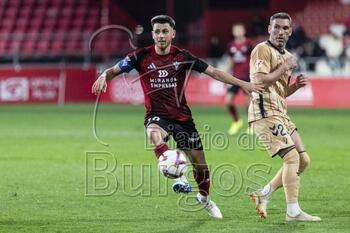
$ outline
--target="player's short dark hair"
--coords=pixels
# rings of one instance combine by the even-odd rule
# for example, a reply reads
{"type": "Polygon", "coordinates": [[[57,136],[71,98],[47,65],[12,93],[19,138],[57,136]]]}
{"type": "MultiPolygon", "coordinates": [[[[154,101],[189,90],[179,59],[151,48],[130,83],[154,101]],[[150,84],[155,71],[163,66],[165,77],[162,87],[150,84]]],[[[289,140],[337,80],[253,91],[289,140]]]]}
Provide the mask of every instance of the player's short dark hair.
{"type": "Polygon", "coordinates": [[[284,12],[281,12],[273,14],[270,18],[270,24],[271,24],[273,20],[278,19],[287,19],[291,22],[289,23],[292,24],[292,20],[289,14],[284,12]]]}
{"type": "Polygon", "coordinates": [[[168,23],[173,29],[175,26],[175,20],[171,17],[167,15],[156,15],[158,16],[154,16],[151,20],[151,23],[152,27],[152,29],[155,23],[159,23],[161,24],[168,23]]]}

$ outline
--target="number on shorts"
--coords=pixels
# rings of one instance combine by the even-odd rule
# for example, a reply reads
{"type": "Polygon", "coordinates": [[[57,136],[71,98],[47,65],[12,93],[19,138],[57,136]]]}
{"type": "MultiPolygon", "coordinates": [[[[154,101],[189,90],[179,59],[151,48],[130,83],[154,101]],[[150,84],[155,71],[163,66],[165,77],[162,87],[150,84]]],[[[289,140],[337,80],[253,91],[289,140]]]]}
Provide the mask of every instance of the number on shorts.
{"type": "Polygon", "coordinates": [[[281,124],[276,124],[272,127],[270,127],[271,130],[273,135],[277,136],[279,134],[282,136],[288,135],[287,134],[283,125],[281,124]]]}

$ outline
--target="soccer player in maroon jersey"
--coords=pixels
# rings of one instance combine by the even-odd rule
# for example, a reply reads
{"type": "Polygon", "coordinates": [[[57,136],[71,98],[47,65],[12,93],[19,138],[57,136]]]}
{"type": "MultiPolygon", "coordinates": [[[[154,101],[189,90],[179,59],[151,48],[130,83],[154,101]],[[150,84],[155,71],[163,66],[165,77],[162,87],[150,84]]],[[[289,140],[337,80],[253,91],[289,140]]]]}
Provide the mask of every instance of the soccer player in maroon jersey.
{"type": "MultiPolygon", "coordinates": [[[[251,40],[246,37],[246,33],[244,25],[241,23],[236,23],[238,24],[233,24],[232,29],[233,40],[229,43],[229,50],[230,62],[232,70],[232,74],[236,77],[242,80],[249,82],[249,60],[250,54],[253,48],[253,44],[251,40]]],[[[233,135],[237,134],[243,125],[243,121],[239,117],[235,104],[235,97],[240,89],[241,87],[238,85],[231,85],[227,90],[226,99],[225,97],[226,104],[233,121],[228,131],[229,135],[233,135]]]]}
{"type": "MultiPolygon", "coordinates": [[[[260,91],[264,88],[259,84],[252,84],[235,78],[228,74],[218,70],[199,59],[187,51],[176,47],[172,45],[172,41],[175,36],[175,22],[171,17],[164,15],[158,15],[151,19],[152,29],[153,27],[152,36],[154,41],[154,45],[131,52],[114,66],[105,70],[98,78],[92,86],[92,92],[96,94],[106,90],[107,86],[107,81],[124,72],[128,72],[135,68],[139,73],[141,85],[144,93],[146,111],[145,122],[144,122],[147,134],[158,160],[165,151],[169,150],[166,142],[169,135],[172,135],[177,144],[177,147],[183,150],[189,158],[193,166],[193,174],[199,188],[199,192],[197,195],[197,201],[202,204],[211,216],[217,218],[223,218],[219,209],[209,196],[210,177],[204,154],[200,137],[193,121],[191,112],[188,106],[184,95],[184,91],[186,80],[186,70],[195,70],[199,72],[203,72],[217,80],[230,84],[239,85],[247,92],[260,91]]],[[[191,187],[185,178],[177,180],[173,186],[174,192],[180,192],[187,193],[191,191],[191,187]]]]}

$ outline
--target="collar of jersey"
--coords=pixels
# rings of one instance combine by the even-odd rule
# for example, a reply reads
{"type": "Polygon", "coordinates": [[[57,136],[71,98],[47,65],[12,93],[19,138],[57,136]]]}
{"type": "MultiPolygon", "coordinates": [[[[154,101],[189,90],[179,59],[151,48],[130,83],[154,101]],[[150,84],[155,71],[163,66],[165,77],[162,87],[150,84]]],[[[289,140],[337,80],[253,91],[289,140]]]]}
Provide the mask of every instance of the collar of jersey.
{"type": "Polygon", "coordinates": [[[152,48],[152,53],[156,55],[156,56],[165,57],[166,57],[172,54],[175,50],[176,49],[175,46],[171,45],[170,50],[168,54],[160,55],[162,54],[157,54],[155,49],[155,45],[153,45],[152,48]]]}
{"type": "Polygon", "coordinates": [[[267,40],[268,44],[275,49],[281,54],[285,54],[285,50],[283,50],[285,49],[281,50],[274,45],[270,40],[267,40]]]}

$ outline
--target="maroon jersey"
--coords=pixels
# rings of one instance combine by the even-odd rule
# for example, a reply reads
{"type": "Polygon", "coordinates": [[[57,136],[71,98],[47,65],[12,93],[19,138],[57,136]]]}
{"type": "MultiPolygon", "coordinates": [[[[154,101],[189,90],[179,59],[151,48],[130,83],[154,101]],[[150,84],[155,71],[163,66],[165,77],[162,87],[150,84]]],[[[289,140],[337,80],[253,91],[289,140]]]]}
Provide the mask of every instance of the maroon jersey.
{"type": "Polygon", "coordinates": [[[229,53],[231,57],[233,64],[233,69],[232,74],[236,77],[242,79],[247,79],[249,76],[249,62],[250,54],[253,48],[253,46],[252,42],[248,39],[247,39],[241,43],[238,43],[233,40],[230,44],[229,47],[229,53]]]}
{"type": "Polygon", "coordinates": [[[157,55],[154,46],[150,46],[135,51],[128,54],[126,58],[130,66],[138,71],[141,84],[144,94],[146,113],[145,119],[151,116],[157,116],[179,121],[185,121],[192,120],[192,115],[187,103],[184,93],[188,77],[192,70],[203,72],[207,69],[208,64],[197,58],[187,51],[173,46],[171,46],[169,54],[163,55],[157,55]]]}

